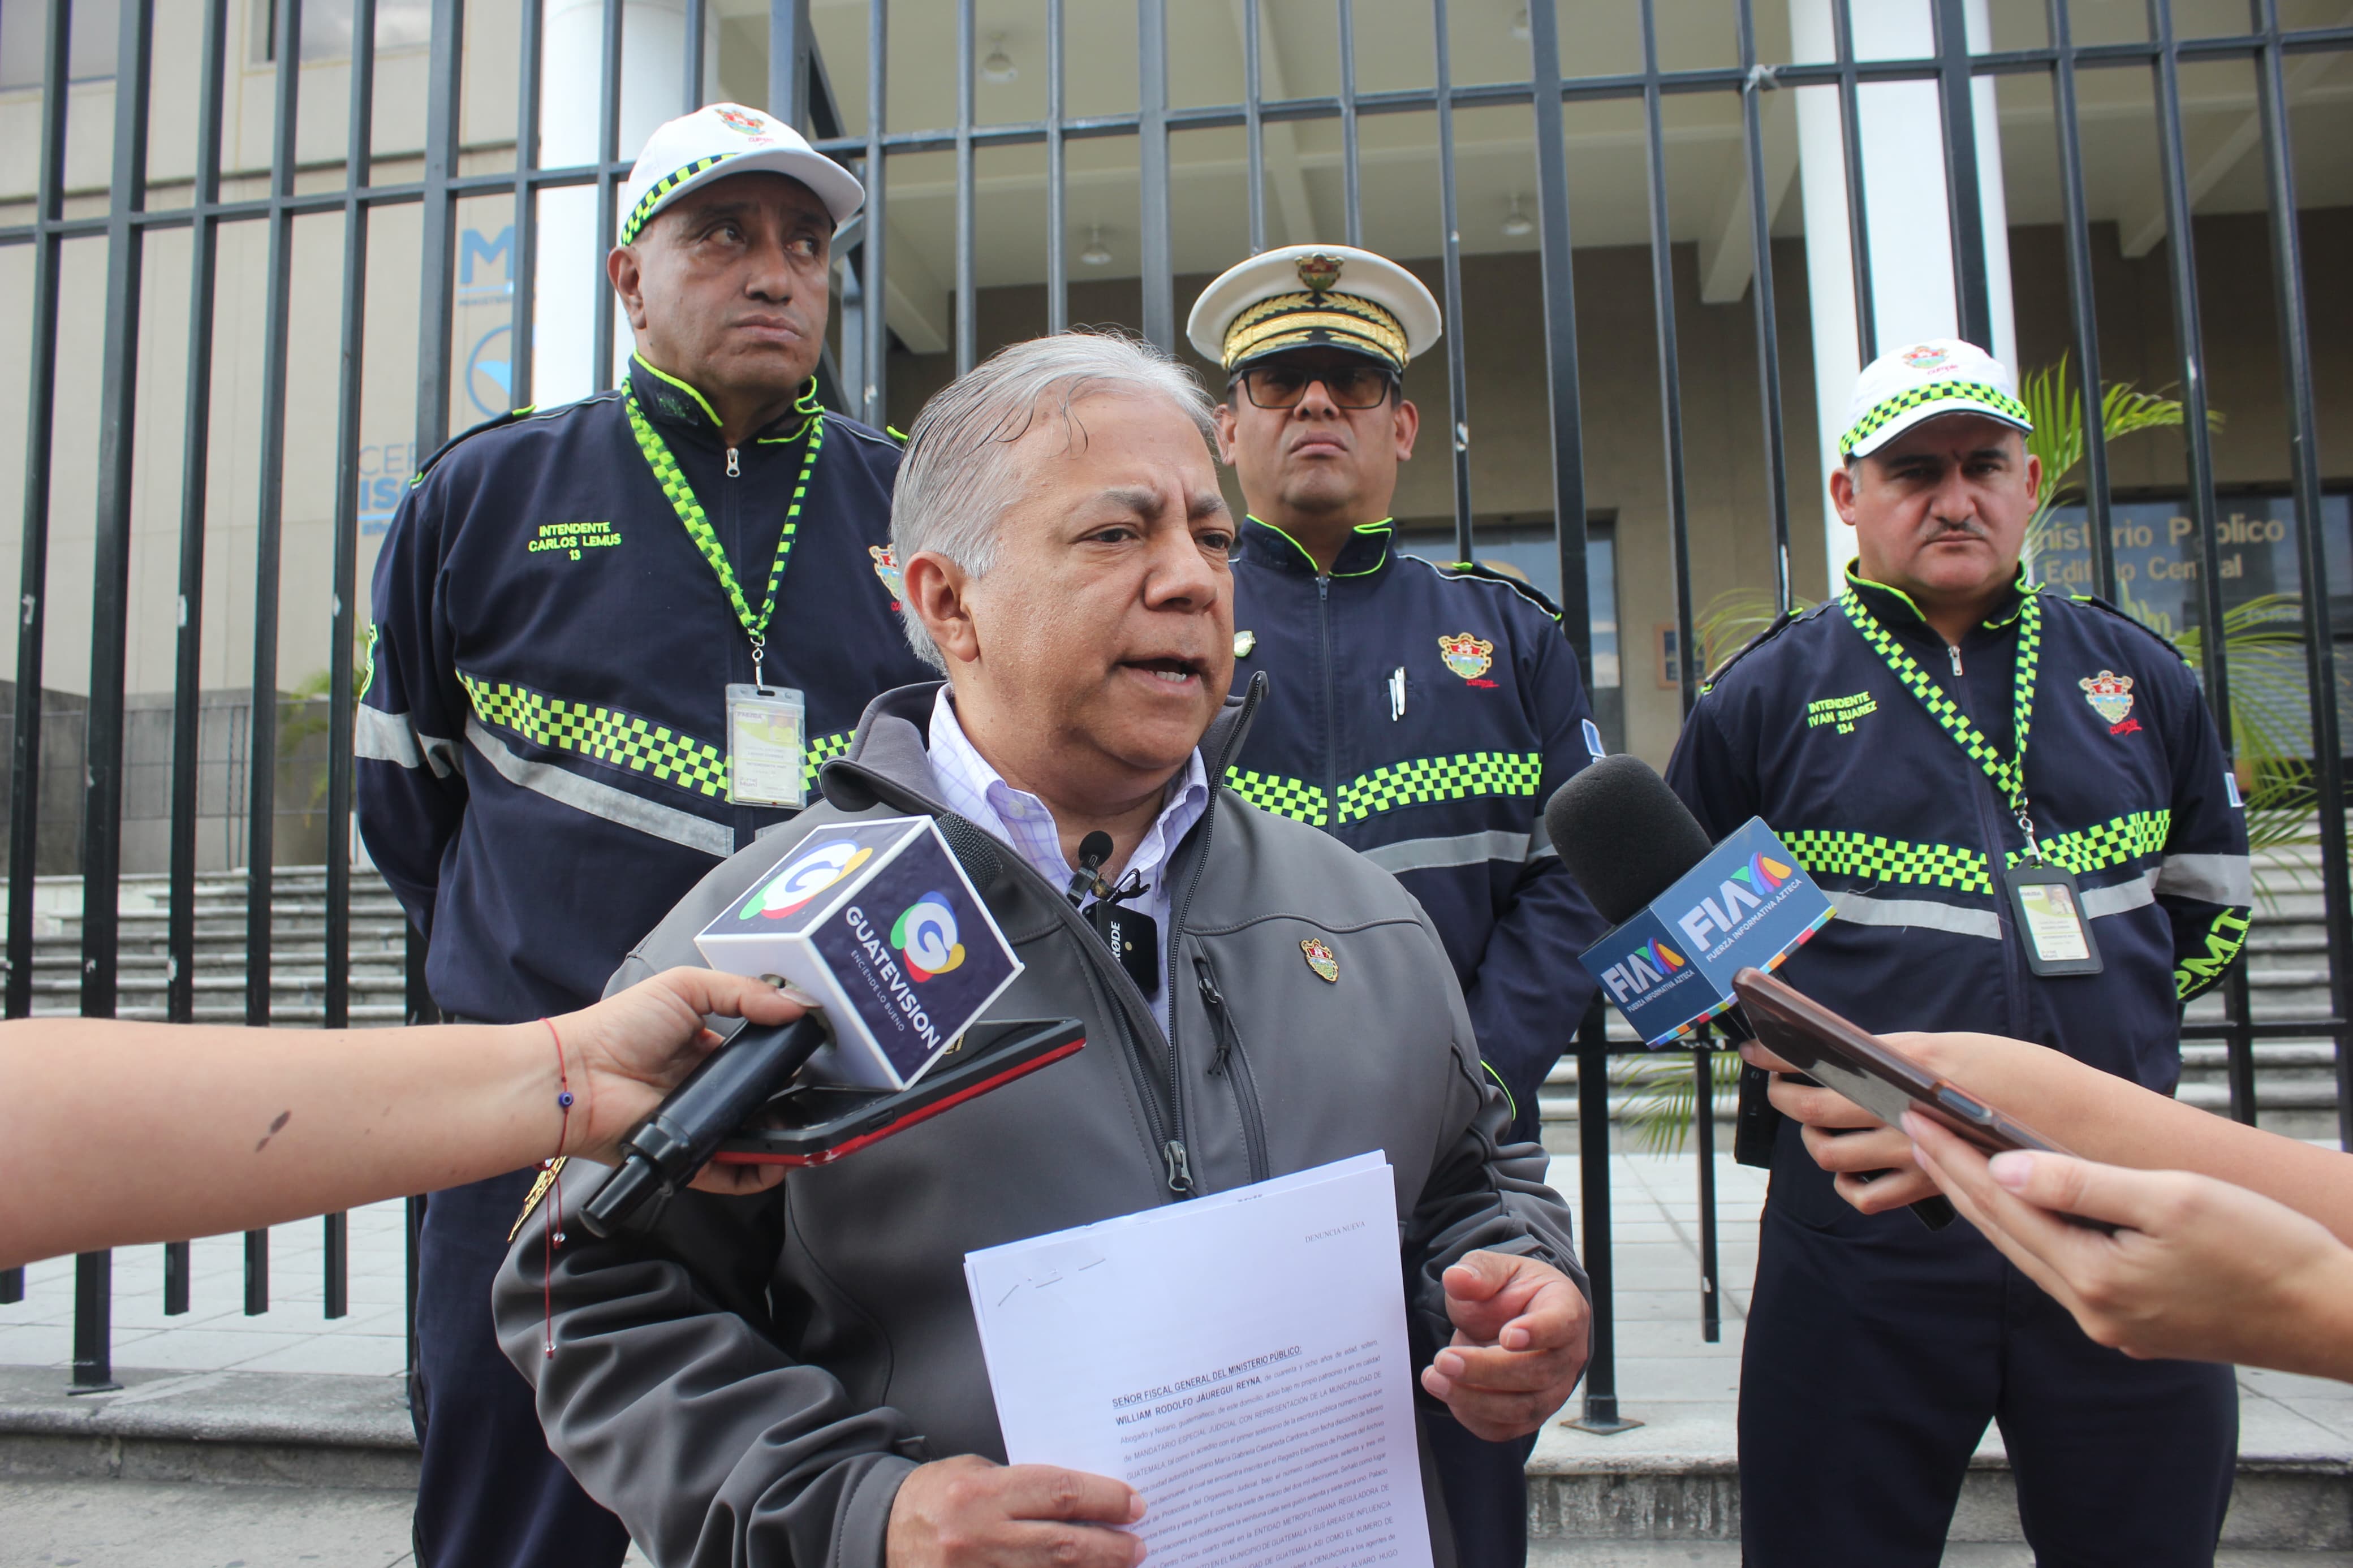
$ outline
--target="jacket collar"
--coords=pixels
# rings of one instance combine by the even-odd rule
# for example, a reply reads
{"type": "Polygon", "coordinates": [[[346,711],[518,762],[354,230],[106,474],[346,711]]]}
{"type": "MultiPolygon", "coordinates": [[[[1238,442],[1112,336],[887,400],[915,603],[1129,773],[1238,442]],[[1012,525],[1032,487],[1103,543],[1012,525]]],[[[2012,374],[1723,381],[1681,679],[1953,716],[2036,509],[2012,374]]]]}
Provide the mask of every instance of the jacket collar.
{"type": "MultiPolygon", "coordinates": [[[[1862,576],[1858,560],[1851,560],[1844,571],[1846,584],[1884,625],[1936,637],[1915,602],[1905,590],[1862,576]]],[[[2042,584],[2030,582],[2022,561],[2015,579],[1981,623],[1981,629],[1999,632],[2017,621],[2026,599],[2042,593],[2042,584]]]]}
{"type": "MultiPolygon", "coordinates": [[[[711,403],[701,391],[686,381],[657,368],[638,353],[632,353],[628,372],[629,385],[650,421],[669,431],[691,434],[714,445],[720,442],[723,424],[711,403]]],[[[820,412],[814,377],[804,387],[795,407],[754,434],[754,441],[762,444],[797,440],[811,416],[820,412]]]]}
{"type": "MultiPolygon", "coordinates": [[[[867,706],[847,754],[827,764],[821,775],[828,800],[851,812],[880,802],[936,816],[950,813],[927,749],[928,722],[944,681],[908,685],[881,694],[867,706]]],[[[1264,671],[1257,671],[1241,691],[1231,693],[1198,743],[1213,805],[1228,766],[1239,753],[1269,683],[1264,671]]]]}
{"type": "MultiPolygon", "coordinates": [[[[1241,528],[1242,559],[1288,573],[1311,577],[1320,574],[1311,553],[1283,531],[1253,516],[1246,516],[1241,528]]],[[[1387,563],[1394,525],[1393,518],[1357,526],[1335,561],[1330,575],[1336,577],[1366,576],[1377,573],[1387,563]]]]}

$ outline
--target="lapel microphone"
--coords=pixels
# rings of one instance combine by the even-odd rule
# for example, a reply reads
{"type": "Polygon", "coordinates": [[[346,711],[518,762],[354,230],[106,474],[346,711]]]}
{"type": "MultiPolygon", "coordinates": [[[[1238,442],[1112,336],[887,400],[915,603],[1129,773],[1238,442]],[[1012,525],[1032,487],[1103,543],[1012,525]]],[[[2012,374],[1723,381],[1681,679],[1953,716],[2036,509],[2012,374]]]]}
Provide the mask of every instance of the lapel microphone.
{"type": "Polygon", "coordinates": [[[1148,998],[1159,988],[1158,922],[1141,911],[1123,907],[1124,900],[1140,897],[1144,891],[1140,878],[1131,876],[1126,886],[1114,889],[1101,875],[1101,866],[1113,851],[1113,840],[1100,829],[1086,836],[1079,847],[1079,868],[1070,878],[1065,895],[1073,907],[1082,909],[1092,926],[1135,985],[1148,998]]]}
{"type": "Polygon", "coordinates": [[[1082,840],[1079,850],[1079,868],[1070,877],[1065,896],[1074,908],[1081,907],[1086,899],[1104,897],[1111,890],[1101,879],[1099,872],[1102,863],[1113,852],[1113,841],[1108,833],[1098,830],[1089,834],[1082,840]]]}

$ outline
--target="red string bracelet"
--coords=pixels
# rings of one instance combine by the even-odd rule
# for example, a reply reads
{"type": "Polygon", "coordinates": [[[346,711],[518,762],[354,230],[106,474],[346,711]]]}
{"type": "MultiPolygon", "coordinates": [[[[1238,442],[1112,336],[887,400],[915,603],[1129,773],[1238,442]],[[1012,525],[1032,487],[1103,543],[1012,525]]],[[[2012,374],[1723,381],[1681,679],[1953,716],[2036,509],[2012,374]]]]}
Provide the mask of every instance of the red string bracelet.
{"type": "Polygon", "coordinates": [[[559,1091],[557,1101],[562,1119],[557,1154],[542,1164],[548,1174],[552,1207],[543,1238],[543,1333],[544,1356],[553,1359],[552,1316],[552,1251],[564,1242],[560,1173],[566,1158],[563,1151],[568,1141],[569,1115],[575,1100],[568,1084],[568,1069],[560,1036],[551,1019],[542,1018],[553,1038],[558,1055],[559,1091]]]}

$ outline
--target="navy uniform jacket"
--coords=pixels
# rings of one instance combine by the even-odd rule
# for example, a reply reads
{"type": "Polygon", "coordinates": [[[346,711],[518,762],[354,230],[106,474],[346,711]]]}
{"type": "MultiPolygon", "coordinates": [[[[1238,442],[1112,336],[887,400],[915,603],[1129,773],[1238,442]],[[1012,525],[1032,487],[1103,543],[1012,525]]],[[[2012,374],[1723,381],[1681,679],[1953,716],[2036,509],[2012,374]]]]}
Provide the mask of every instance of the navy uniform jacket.
{"type": "Polygon", "coordinates": [[[1998,876],[2022,857],[2024,839],[2003,791],[1955,741],[1836,601],[1780,623],[1718,672],[1688,718],[1667,776],[1713,837],[1760,816],[1837,903],[1837,915],[1782,970],[1788,982],[1868,1029],[1982,1030],[2039,1042],[2163,1093],[2178,1081],[2179,1004],[2218,982],[2243,942],[2252,888],[2246,834],[2212,722],[2189,669],[2171,645],[2106,603],[2030,589],[2013,593],[1954,653],[1902,594],[1849,572],[1849,589],[2001,757],[2015,756],[2012,689],[2025,592],[2036,593],[2041,624],[2024,776],[2031,819],[2047,859],[2074,873],[2105,969],[2096,975],[2033,977],[1998,876]]]}
{"type": "MultiPolygon", "coordinates": [[[[635,440],[618,390],[545,411],[523,410],[459,437],[427,465],[396,513],[375,571],[370,669],[357,723],[357,816],[370,853],[429,944],[431,994],[445,1010],[493,1022],[533,1018],[589,1004],[628,952],[705,873],[790,811],[728,803],[724,687],[754,679],[749,637],[635,440]]],[[[889,505],[900,456],[895,442],[807,402],[730,456],[700,395],[638,361],[629,378],[646,415],[693,489],[755,615],[781,536],[790,551],[767,632],[765,680],[803,690],[810,792],[819,763],[844,751],[865,704],[879,692],[930,676],[909,650],[896,610],[898,574],[887,553],[889,505]],[[822,431],[806,496],[795,494],[810,438],[822,431]]]]}
{"type": "Polygon", "coordinates": [[[1462,986],[1482,1053],[1527,1119],[1542,1076],[1567,1047],[1595,987],[1577,956],[1603,929],[1544,836],[1541,807],[1564,780],[1602,752],[1577,659],[1549,603],[1527,585],[1478,567],[1436,564],[1392,552],[1388,522],[1360,528],[1326,577],[1287,534],[1253,518],[1245,521],[1234,576],[1239,679],[1256,668],[1269,671],[1271,689],[1227,783],[1256,805],[1323,828],[1399,878],[1432,918],[1462,986]],[[1392,717],[1391,679],[1404,668],[1404,713],[1392,717]]]}

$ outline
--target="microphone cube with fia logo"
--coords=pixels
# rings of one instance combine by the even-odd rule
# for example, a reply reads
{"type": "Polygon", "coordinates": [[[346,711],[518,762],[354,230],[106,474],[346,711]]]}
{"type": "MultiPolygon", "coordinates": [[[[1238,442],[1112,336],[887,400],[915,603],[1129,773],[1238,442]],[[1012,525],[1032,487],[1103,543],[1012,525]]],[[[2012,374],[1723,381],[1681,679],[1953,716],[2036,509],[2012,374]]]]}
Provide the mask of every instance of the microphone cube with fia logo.
{"type": "Polygon", "coordinates": [[[821,1001],[835,1038],[808,1066],[813,1078],[894,1091],[913,1085],[1013,981],[1023,967],[930,817],[896,817],[828,824],[811,832],[695,939],[703,959],[723,973],[787,979],[821,1001]]]}

